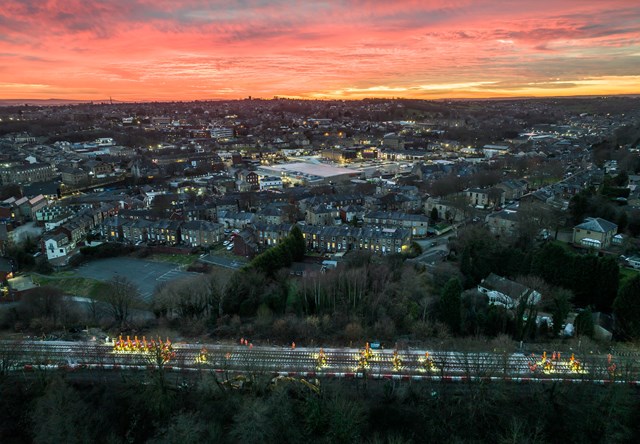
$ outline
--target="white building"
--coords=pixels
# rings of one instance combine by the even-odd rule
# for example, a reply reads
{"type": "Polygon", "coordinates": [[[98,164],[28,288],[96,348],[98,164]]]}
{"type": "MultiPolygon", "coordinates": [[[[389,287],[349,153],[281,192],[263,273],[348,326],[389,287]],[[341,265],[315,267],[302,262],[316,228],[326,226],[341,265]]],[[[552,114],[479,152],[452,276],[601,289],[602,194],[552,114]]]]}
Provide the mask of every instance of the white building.
{"type": "Polygon", "coordinates": [[[281,178],[274,176],[261,176],[259,179],[259,184],[260,190],[275,189],[283,189],[283,182],[281,178]]]}
{"type": "Polygon", "coordinates": [[[45,237],[44,243],[47,255],[48,260],[50,260],[68,256],[73,250],[75,247],[75,245],[69,241],[68,237],[61,233],[45,237]]]}

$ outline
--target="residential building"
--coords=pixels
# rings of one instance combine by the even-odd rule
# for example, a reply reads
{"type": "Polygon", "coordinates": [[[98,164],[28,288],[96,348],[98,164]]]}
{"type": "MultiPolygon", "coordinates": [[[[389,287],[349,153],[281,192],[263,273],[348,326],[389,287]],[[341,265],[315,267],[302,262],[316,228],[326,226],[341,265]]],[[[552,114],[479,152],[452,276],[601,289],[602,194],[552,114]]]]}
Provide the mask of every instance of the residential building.
{"type": "Polygon", "coordinates": [[[257,188],[259,185],[260,181],[259,176],[256,172],[247,170],[243,170],[238,173],[238,178],[243,181],[252,186],[257,188]]]}
{"type": "Polygon", "coordinates": [[[358,250],[370,251],[375,254],[387,254],[402,253],[408,249],[412,239],[411,231],[403,228],[358,228],[346,225],[330,227],[326,226],[314,226],[306,225],[301,227],[308,249],[324,252],[342,252],[358,250]]]}
{"type": "Polygon", "coordinates": [[[578,225],[573,228],[573,243],[592,248],[601,249],[608,248],[611,244],[613,238],[617,232],[617,225],[602,218],[587,218],[583,223],[578,225]]]}
{"type": "Polygon", "coordinates": [[[269,205],[259,210],[255,214],[255,221],[262,222],[268,224],[280,224],[284,222],[286,218],[285,212],[285,208],[283,205],[273,204],[274,205],[269,205]]]}
{"type": "Polygon", "coordinates": [[[202,220],[194,220],[182,224],[181,229],[181,235],[182,243],[191,247],[208,247],[222,241],[224,234],[224,224],[210,222],[202,220]]]}
{"type": "Polygon", "coordinates": [[[132,220],[122,225],[123,239],[128,242],[134,244],[145,242],[147,242],[148,236],[149,228],[154,222],[141,218],[132,220]]]}
{"type": "Polygon", "coordinates": [[[399,212],[373,211],[364,215],[363,221],[365,225],[379,226],[384,227],[395,227],[404,228],[410,230],[413,237],[423,237],[427,236],[429,218],[422,214],[412,214],[399,212]]]}
{"type": "Polygon", "coordinates": [[[341,207],[339,211],[340,213],[340,217],[343,223],[353,223],[354,219],[357,222],[362,221],[364,217],[365,211],[364,207],[357,205],[346,205],[341,207]]]}
{"type": "Polygon", "coordinates": [[[528,186],[527,182],[521,179],[511,179],[502,182],[496,185],[497,188],[504,190],[504,199],[508,201],[518,200],[527,192],[528,186]]]}
{"type": "Polygon", "coordinates": [[[103,220],[101,226],[100,225],[101,236],[109,241],[116,242],[120,242],[124,240],[123,231],[123,225],[129,225],[134,221],[117,216],[111,216],[103,220]]]}
{"type": "Polygon", "coordinates": [[[234,238],[233,245],[233,252],[235,255],[242,256],[249,258],[253,258],[258,253],[260,248],[258,242],[256,238],[256,232],[252,229],[246,228],[239,232],[234,238]]]}
{"type": "Polygon", "coordinates": [[[181,231],[180,229],[182,222],[173,220],[162,219],[151,223],[148,228],[148,237],[150,242],[156,242],[160,244],[175,245],[179,244],[181,240],[181,231]]]}
{"type": "Polygon", "coordinates": [[[529,288],[523,285],[492,273],[483,279],[477,287],[479,292],[488,296],[489,304],[500,305],[506,308],[512,309],[518,306],[523,301],[529,304],[538,304],[541,298],[541,294],[537,291],[529,288]]]}
{"type": "Polygon", "coordinates": [[[485,208],[491,206],[493,207],[498,206],[503,206],[505,202],[505,192],[503,189],[496,187],[482,189],[478,188],[472,188],[464,191],[464,192],[472,206],[485,208]]]}
{"type": "Polygon", "coordinates": [[[251,224],[255,221],[256,217],[255,213],[245,212],[237,212],[225,211],[218,214],[218,223],[223,224],[227,228],[244,228],[251,224]]]}
{"type": "Polygon", "coordinates": [[[339,209],[332,206],[333,205],[320,204],[306,210],[305,219],[306,223],[310,225],[335,225],[340,223],[340,213],[339,209]]]}
{"type": "Polygon", "coordinates": [[[273,225],[261,223],[256,223],[253,225],[256,236],[256,242],[263,247],[269,247],[278,244],[288,236],[291,230],[292,226],[291,224],[281,224],[273,225]]]}
{"type": "Polygon", "coordinates": [[[47,255],[47,259],[51,260],[69,256],[75,247],[75,243],[71,242],[67,236],[63,233],[46,235],[43,239],[44,247],[47,255]]]}
{"type": "MultiPolygon", "coordinates": [[[[449,200],[445,197],[429,197],[425,204],[425,213],[430,215],[434,207],[437,210],[439,219],[453,222],[460,222],[464,220],[467,212],[465,208],[461,208],[460,202],[456,201],[458,199],[456,195],[451,195],[452,200],[449,200]]],[[[463,205],[467,206],[466,201],[463,205]]]]}
{"type": "Polygon", "coordinates": [[[503,235],[507,235],[509,236],[517,234],[519,219],[517,211],[508,209],[506,209],[489,214],[486,218],[487,225],[489,229],[493,234],[498,236],[503,235]]]}
{"type": "Polygon", "coordinates": [[[60,168],[61,177],[63,184],[70,187],[74,187],[85,184],[89,183],[89,174],[82,169],[78,168],[66,167],[68,168],[60,168]]]}

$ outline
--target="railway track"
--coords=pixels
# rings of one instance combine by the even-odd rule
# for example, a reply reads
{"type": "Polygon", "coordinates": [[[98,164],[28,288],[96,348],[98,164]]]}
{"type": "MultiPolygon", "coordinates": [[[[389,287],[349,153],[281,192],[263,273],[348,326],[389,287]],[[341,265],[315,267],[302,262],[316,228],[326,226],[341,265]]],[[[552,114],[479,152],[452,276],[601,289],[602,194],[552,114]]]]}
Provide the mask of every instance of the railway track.
{"type": "Polygon", "coordinates": [[[592,382],[606,383],[610,382],[640,384],[640,359],[629,357],[591,355],[584,357],[554,353],[527,356],[521,353],[486,353],[451,351],[415,350],[379,350],[347,348],[287,348],[266,346],[199,344],[163,344],[169,346],[166,356],[141,341],[121,341],[120,346],[110,343],[51,341],[0,341],[0,372],[25,371],[40,369],[60,369],[71,371],[79,369],[98,370],[144,370],[162,367],[167,370],[184,372],[247,373],[262,373],[287,376],[421,380],[425,379],[451,381],[483,380],[592,382]]]}

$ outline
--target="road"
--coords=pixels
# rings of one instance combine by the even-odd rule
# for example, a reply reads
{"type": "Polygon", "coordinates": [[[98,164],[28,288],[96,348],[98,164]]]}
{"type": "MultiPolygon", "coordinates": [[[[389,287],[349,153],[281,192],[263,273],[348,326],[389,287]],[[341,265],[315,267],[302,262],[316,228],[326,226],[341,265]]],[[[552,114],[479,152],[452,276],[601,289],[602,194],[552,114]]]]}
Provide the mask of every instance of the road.
{"type": "Polygon", "coordinates": [[[423,253],[415,258],[409,260],[412,262],[417,262],[431,266],[437,263],[445,260],[449,253],[448,244],[448,239],[451,237],[456,235],[455,231],[451,231],[440,236],[417,240],[415,241],[423,248],[423,253]]]}
{"type": "MultiPolygon", "coordinates": [[[[487,353],[433,350],[370,350],[368,357],[363,350],[352,348],[325,348],[257,346],[247,345],[189,344],[172,344],[172,354],[164,369],[185,372],[207,370],[219,373],[249,373],[258,372],[277,375],[299,376],[420,380],[424,379],[460,381],[465,380],[508,380],[517,382],[540,381],[594,382],[598,383],[621,382],[640,384],[640,370],[637,357],[605,356],[588,355],[583,358],[552,353],[535,355],[525,355],[521,353],[487,353]]],[[[141,339],[138,346],[132,338],[127,351],[115,351],[113,343],[50,341],[0,341],[0,368],[21,371],[39,369],[92,370],[146,370],[157,366],[157,353],[143,350],[141,339]]]]}

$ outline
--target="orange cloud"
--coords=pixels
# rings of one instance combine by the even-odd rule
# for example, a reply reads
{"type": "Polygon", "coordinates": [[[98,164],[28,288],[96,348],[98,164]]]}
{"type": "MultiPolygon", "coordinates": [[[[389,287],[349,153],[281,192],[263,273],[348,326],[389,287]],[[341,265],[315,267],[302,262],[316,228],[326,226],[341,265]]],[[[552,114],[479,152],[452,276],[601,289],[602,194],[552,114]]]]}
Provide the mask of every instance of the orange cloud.
{"type": "Polygon", "coordinates": [[[143,100],[180,100],[278,96],[351,98],[393,96],[434,98],[445,97],[533,96],[588,94],[640,93],[640,82],[636,72],[640,61],[640,6],[626,0],[509,2],[501,0],[418,1],[346,1],[298,2],[283,0],[210,1],[206,0],[47,0],[5,0],[0,15],[0,98],[45,98],[143,100]]]}

